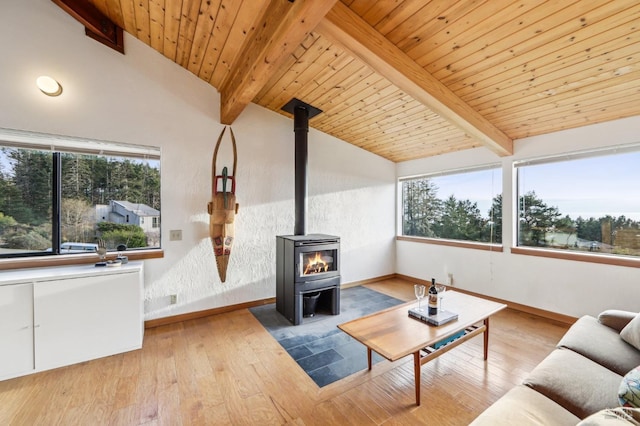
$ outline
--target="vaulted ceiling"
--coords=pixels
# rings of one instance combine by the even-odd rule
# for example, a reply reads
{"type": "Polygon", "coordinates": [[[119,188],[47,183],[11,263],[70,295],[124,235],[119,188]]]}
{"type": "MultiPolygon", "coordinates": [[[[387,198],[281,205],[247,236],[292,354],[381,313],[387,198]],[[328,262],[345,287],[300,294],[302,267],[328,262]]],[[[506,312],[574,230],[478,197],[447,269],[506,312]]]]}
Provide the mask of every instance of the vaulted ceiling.
{"type": "Polygon", "coordinates": [[[250,102],[288,116],[281,108],[293,96],[324,111],[310,120],[310,126],[395,162],[483,146],[502,156],[514,152],[512,140],[640,114],[640,4],[635,0],[378,0],[89,0],[96,8],[124,30],[216,88],[221,94],[221,122],[231,124],[250,102]]]}

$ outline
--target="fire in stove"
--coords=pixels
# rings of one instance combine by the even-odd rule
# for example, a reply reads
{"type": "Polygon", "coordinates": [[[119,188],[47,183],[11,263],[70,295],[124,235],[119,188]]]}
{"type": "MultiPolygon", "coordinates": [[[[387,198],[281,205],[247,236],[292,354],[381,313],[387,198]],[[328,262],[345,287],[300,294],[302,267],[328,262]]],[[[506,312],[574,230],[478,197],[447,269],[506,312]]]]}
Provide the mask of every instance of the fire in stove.
{"type": "Polygon", "coordinates": [[[330,265],[333,260],[330,256],[325,256],[323,257],[321,252],[317,252],[308,256],[307,257],[307,262],[304,271],[303,275],[307,275],[321,273],[329,271],[330,265]]]}

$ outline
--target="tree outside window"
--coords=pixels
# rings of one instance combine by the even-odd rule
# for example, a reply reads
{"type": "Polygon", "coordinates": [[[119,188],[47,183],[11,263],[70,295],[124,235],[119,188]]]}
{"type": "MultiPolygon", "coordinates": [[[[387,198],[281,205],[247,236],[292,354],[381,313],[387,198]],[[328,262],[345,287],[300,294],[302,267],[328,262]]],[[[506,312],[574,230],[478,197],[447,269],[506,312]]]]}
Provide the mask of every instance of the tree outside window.
{"type": "Polygon", "coordinates": [[[501,243],[501,170],[495,166],[488,169],[459,172],[437,176],[427,176],[402,180],[403,210],[402,235],[411,236],[491,243],[501,243]]]}

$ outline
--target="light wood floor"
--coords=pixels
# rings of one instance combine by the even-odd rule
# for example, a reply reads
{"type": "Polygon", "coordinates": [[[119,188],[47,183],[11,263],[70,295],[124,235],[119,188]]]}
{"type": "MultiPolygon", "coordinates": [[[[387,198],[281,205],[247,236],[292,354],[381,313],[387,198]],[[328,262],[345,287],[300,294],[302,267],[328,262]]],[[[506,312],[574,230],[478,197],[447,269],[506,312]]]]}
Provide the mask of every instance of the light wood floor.
{"type": "MultiPolygon", "coordinates": [[[[489,358],[486,363],[482,358],[482,337],[475,338],[422,367],[422,406],[416,407],[411,356],[391,364],[386,361],[376,364],[371,372],[364,371],[319,389],[250,313],[243,310],[146,330],[143,349],[37,374],[0,382],[0,425],[155,425],[266,425],[270,424],[315,425],[407,425],[418,424],[441,425],[466,425],[494,401],[519,382],[549,353],[566,330],[567,326],[508,309],[492,317],[489,358]]],[[[405,300],[413,299],[413,289],[409,282],[393,279],[367,286],[405,300]]]]}

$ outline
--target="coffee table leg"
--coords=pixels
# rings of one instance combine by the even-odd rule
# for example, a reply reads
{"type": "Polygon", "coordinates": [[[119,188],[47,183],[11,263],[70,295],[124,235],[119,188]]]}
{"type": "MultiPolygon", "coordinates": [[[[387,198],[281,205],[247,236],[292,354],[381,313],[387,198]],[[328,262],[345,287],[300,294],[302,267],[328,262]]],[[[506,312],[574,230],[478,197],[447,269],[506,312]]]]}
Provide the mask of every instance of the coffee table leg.
{"type": "Polygon", "coordinates": [[[419,351],[414,353],[414,365],[415,387],[416,401],[416,405],[419,406],[421,401],[420,398],[421,376],[421,370],[420,355],[419,351]]]}
{"type": "Polygon", "coordinates": [[[368,370],[371,370],[372,368],[372,350],[369,348],[367,348],[367,352],[368,366],[368,370]]]}
{"type": "Polygon", "coordinates": [[[489,333],[489,317],[484,320],[485,330],[483,334],[484,334],[484,360],[486,361],[488,358],[488,353],[489,333]]]}

